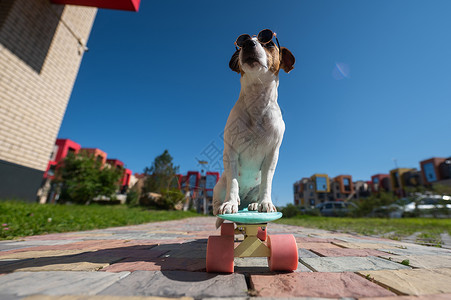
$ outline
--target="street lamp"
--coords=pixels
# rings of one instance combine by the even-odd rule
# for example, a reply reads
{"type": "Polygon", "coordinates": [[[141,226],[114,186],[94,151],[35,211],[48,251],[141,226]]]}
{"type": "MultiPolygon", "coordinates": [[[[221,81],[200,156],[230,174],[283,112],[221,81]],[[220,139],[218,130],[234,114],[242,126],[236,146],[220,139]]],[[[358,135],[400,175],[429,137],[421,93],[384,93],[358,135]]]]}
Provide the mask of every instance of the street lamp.
{"type": "MultiPolygon", "coordinates": [[[[208,212],[207,200],[206,195],[206,175],[202,186],[203,208],[203,213],[205,216],[208,212]]],[[[202,160],[198,160],[198,163],[201,165],[206,165],[209,163],[206,161],[202,160]]],[[[206,172],[202,169],[201,170],[201,180],[202,182],[202,177],[204,174],[202,173],[206,172]]]]}

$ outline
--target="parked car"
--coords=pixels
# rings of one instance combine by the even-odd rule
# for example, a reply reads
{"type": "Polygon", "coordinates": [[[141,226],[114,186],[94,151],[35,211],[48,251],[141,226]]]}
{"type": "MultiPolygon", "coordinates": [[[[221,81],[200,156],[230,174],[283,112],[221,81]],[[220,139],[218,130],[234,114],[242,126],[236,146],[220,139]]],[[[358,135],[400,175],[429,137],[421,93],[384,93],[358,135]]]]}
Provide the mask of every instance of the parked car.
{"type": "Polygon", "coordinates": [[[376,208],[371,212],[370,216],[375,217],[382,217],[397,218],[413,216],[436,217],[445,217],[451,215],[451,200],[449,196],[427,195],[420,195],[414,199],[408,198],[402,198],[389,205],[376,208]]]}
{"type": "Polygon", "coordinates": [[[316,207],[319,211],[322,216],[346,216],[354,209],[358,207],[353,203],[343,202],[325,202],[317,205],[316,207]]]}
{"type": "Polygon", "coordinates": [[[447,216],[451,214],[451,201],[446,199],[442,196],[429,196],[425,197],[421,197],[412,202],[405,205],[403,209],[405,213],[413,213],[418,212],[421,216],[432,217],[442,217],[447,216]]]}

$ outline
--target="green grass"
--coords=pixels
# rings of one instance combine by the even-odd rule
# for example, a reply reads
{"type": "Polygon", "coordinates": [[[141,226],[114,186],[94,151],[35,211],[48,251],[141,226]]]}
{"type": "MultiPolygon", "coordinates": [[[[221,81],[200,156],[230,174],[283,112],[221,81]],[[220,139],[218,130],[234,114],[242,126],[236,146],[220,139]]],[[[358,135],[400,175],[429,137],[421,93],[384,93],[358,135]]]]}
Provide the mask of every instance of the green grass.
{"type": "Polygon", "coordinates": [[[347,233],[354,233],[372,236],[381,236],[393,239],[398,240],[416,233],[420,233],[418,243],[430,244],[439,246],[441,242],[440,238],[440,234],[446,232],[451,235],[451,219],[412,218],[391,219],[373,218],[344,218],[326,217],[304,216],[298,216],[291,218],[283,218],[277,221],[277,223],[301,226],[311,228],[316,228],[347,233]]]}
{"type": "Polygon", "coordinates": [[[45,205],[8,201],[0,201],[0,239],[11,239],[19,237],[49,233],[53,233],[97,229],[118,226],[132,225],[150,222],[173,220],[196,216],[199,216],[194,212],[171,211],[161,211],[147,210],[137,207],[132,208],[122,205],[111,206],[101,205],[45,205]]]}

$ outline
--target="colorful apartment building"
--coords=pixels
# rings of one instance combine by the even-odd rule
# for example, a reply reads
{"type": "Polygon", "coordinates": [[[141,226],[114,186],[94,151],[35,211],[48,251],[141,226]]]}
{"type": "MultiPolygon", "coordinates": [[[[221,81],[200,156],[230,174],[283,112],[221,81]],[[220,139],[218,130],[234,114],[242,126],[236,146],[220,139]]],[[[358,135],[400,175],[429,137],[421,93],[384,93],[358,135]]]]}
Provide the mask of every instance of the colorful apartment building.
{"type": "Polygon", "coordinates": [[[207,172],[203,175],[197,171],[190,171],[185,175],[178,175],[178,184],[180,189],[184,192],[189,191],[190,193],[189,203],[185,203],[186,208],[190,207],[194,207],[200,212],[207,213],[212,211],[213,190],[221,175],[217,172],[207,172]]]}
{"type": "Polygon", "coordinates": [[[331,191],[333,195],[333,199],[336,201],[345,201],[353,197],[354,193],[354,186],[351,175],[341,175],[334,177],[331,183],[331,191]]]}
{"type": "Polygon", "coordinates": [[[388,174],[376,174],[371,177],[371,188],[372,192],[377,193],[381,191],[390,191],[391,185],[390,179],[390,175],[388,174]]]}
{"type": "Polygon", "coordinates": [[[308,178],[304,178],[294,183],[293,187],[294,197],[294,201],[295,205],[307,208],[308,207],[313,207],[320,203],[322,203],[331,200],[332,195],[330,193],[331,189],[331,185],[329,177],[327,174],[315,174],[308,178]]]}
{"type": "Polygon", "coordinates": [[[450,157],[440,164],[439,169],[440,174],[442,181],[440,182],[447,185],[451,185],[451,157],[450,157]]]}
{"type": "Polygon", "coordinates": [[[395,168],[397,169],[390,170],[390,174],[391,190],[397,195],[401,197],[405,195],[405,187],[407,186],[407,182],[405,180],[406,177],[409,173],[417,170],[410,168],[395,168]],[[404,176],[406,173],[407,175],[405,176],[404,176]]]}
{"type": "Polygon", "coordinates": [[[107,159],[107,153],[97,148],[83,148],[77,143],[69,139],[57,139],[51,155],[50,161],[48,161],[47,169],[43,177],[41,186],[38,192],[38,202],[43,203],[54,202],[54,197],[52,182],[54,178],[56,169],[61,165],[61,163],[70,153],[90,156],[101,162],[103,167],[106,163],[112,167],[122,170],[122,175],[119,182],[121,192],[125,192],[129,186],[132,178],[132,170],[124,168],[124,163],[117,159],[107,159]]]}
{"type": "Polygon", "coordinates": [[[421,161],[420,164],[422,176],[425,183],[426,184],[430,185],[438,181],[442,180],[441,175],[440,168],[440,164],[446,161],[446,159],[444,158],[439,158],[436,157],[421,161]]]}
{"type": "Polygon", "coordinates": [[[107,161],[107,153],[100,149],[96,148],[81,148],[80,150],[80,154],[83,154],[94,158],[99,162],[100,162],[103,167],[107,161]]]}
{"type": "Polygon", "coordinates": [[[50,157],[46,170],[44,174],[44,178],[48,178],[53,179],[58,163],[62,161],[69,153],[78,154],[81,148],[81,146],[75,142],[68,139],[57,139],[54,146],[53,151],[50,157]]]}
{"type": "Polygon", "coordinates": [[[325,201],[346,201],[352,199],[360,199],[369,197],[373,193],[378,193],[382,191],[388,192],[392,192],[399,197],[403,197],[407,195],[406,189],[422,186],[430,187],[435,184],[451,186],[451,157],[446,159],[434,157],[420,162],[421,171],[411,168],[398,168],[391,170],[389,174],[376,174],[371,177],[371,181],[360,180],[353,182],[351,175],[340,175],[330,180],[326,174],[315,174],[308,178],[304,178],[298,181],[293,184],[294,204],[303,207],[312,207],[325,201]]]}
{"type": "Polygon", "coordinates": [[[315,184],[311,178],[303,178],[298,181],[293,185],[294,193],[294,204],[298,206],[305,207],[313,207],[317,204],[317,200],[315,184]]]}
{"type": "Polygon", "coordinates": [[[354,199],[360,199],[369,197],[371,194],[371,181],[358,180],[353,183],[354,187],[354,199]]]}
{"type": "Polygon", "coordinates": [[[124,163],[121,161],[117,159],[106,159],[106,164],[110,165],[112,167],[122,171],[122,175],[120,179],[120,181],[121,191],[125,193],[126,189],[129,187],[132,175],[132,171],[130,169],[124,168],[124,163]]]}

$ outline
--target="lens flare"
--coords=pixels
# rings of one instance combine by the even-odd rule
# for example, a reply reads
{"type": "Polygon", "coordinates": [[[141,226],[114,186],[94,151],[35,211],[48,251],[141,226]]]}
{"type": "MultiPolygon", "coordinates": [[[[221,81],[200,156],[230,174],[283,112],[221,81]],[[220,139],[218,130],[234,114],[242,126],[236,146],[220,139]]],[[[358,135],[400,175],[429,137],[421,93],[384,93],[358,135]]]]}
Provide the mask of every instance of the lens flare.
{"type": "Polygon", "coordinates": [[[336,62],[332,71],[332,75],[335,80],[349,79],[350,77],[350,70],[349,65],[348,65],[344,63],[336,62]]]}

